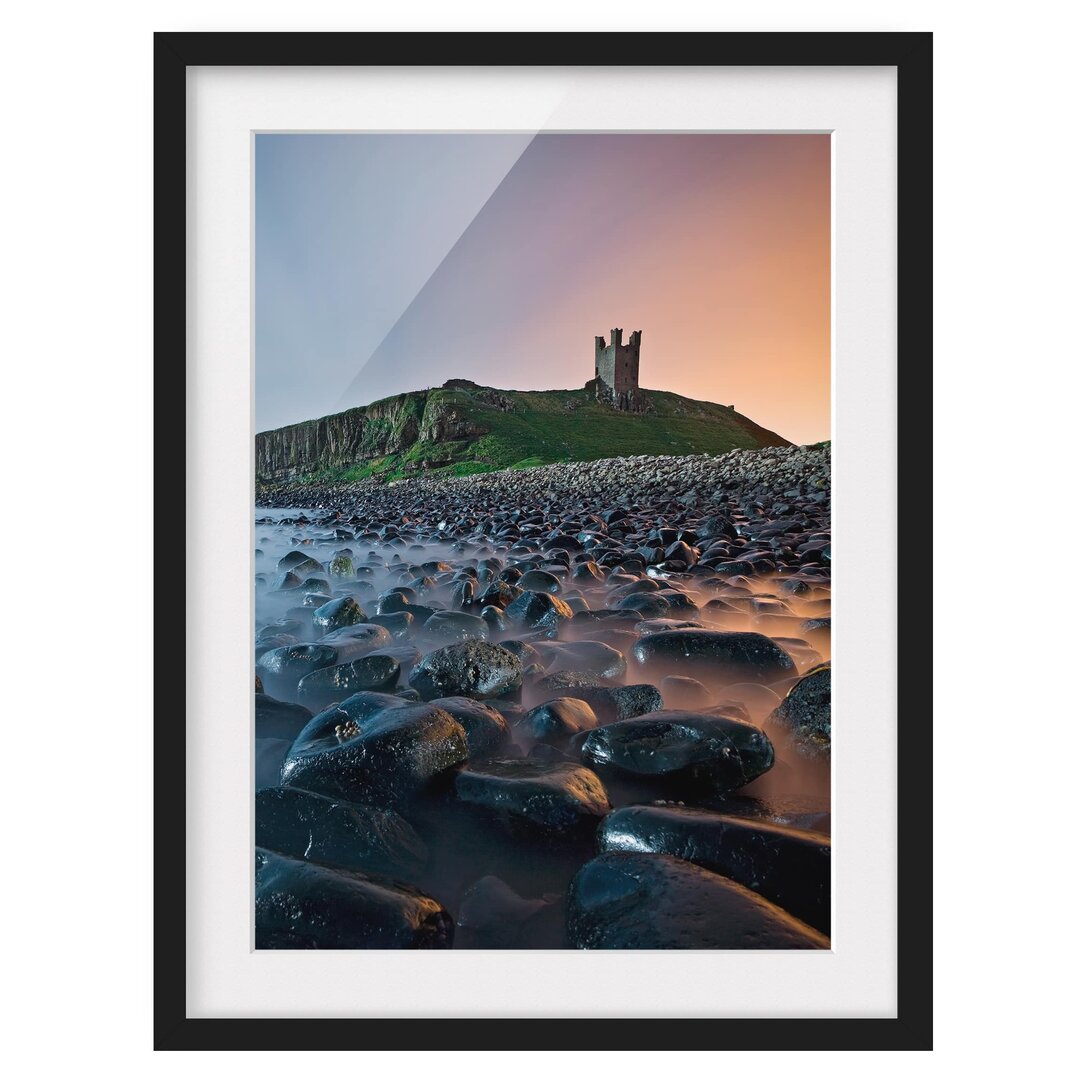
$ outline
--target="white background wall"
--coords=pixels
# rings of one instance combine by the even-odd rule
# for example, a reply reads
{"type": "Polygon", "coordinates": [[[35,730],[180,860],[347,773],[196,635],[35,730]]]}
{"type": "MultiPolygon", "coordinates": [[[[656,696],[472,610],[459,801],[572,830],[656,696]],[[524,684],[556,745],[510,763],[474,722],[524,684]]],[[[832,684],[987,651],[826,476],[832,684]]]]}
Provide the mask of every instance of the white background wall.
{"type": "MultiPolygon", "coordinates": [[[[375,7],[346,2],[108,1],[11,6],[5,13],[2,63],[3,391],[0,435],[6,494],[0,562],[8,639],[3,703],[8,742],[2,789],[5,813],[4,966],[9,994],[5,1056],[23,1076],[94,1067],[113,1075],[181,1075],[195,1063],[150,1052],[150,799],[151,225],[151,30],[523,29],[528,30],[934,30],[936,34],[936,560],[937,1054],[915,1066],[939,1076],[990,1070],[1056,1075],[1071,1054],[1074,892],[1075,695],[1062,665],[1076,666],[1070,609],[1075,602],[1075,400],[1060,383],[1076,369],[1076,185],[1074,42],[1062,4],[1035,0],[1026,4],[775,0],[770,5],[551,0],[542,5],[509,5],[502,0],[375,7]],[[101,648],[48,661],[39,650],[89,619],[101,648]],[[114,605],[101,617],[77,597],[80,583],[114,578],[114,605]]],[[[534,1053],[513,1062],[474,1058],[352,1060],[352,1066],[536,1075],[573,1064],[534,1053]]],[[[867,1069],[861,1054],[819,1054],[796,1062],[782,1055],[737,1056],[753,1076],[841,1076],[867,1069]]],[[[290,1054],[200,1061],[199,1068],[274,1075],[341,1066],[324,1056],[302,1063],[290,1054]]],[[[695,1067],[687,1057],[603,1057],[604,1075],[647,1077],[695,1067]]],[[[890,1054],[871,1063],[879,1073],[898,1076],[913,1063],[890,1054]]],[[[180,505],[180,491],[155,496],[180,505]]]]}

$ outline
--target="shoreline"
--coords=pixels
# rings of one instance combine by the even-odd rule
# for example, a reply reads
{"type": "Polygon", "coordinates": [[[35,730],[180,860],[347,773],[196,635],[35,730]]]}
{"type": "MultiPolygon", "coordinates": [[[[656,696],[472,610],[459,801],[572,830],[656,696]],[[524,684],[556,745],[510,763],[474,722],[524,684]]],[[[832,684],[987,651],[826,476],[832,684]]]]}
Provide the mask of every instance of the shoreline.
{"type": "Polygon", "coordinates": [[[789,489],[794,497],[812,497],[824,502],[831,497],[831,444],[827,442],[804,446],[733,450],[721,455],[642,455],[557,463],[525,469],[510,469],[460,476],[432,472],[388,483],[367,479],[345,484],[289,481],[266,483],[256,481],[256,508],[354,512],[361,507],[379,510],[412,505],[435,497],[495,499],[577,498],[584,505],[597,501],[628,507],[639,499],[665,497],[681,500],[688,511],[738,495],[773,496],[789,489]]]}

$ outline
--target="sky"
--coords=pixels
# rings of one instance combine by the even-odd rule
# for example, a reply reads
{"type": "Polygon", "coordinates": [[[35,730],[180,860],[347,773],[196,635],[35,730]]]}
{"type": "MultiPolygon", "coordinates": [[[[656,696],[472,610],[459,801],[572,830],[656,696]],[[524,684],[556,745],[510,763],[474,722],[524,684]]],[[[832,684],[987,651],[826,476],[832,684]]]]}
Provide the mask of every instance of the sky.
{"type": "Polygon", "coordinates": [[[798,444],[830,437],[830,152],[828,135],[576,133],[256,135],[256,430],[266,430],[460,377],[505,389],[580,388],[593,374],[595,335],[642,330],[640,385],[725,404],[798,444]]]}

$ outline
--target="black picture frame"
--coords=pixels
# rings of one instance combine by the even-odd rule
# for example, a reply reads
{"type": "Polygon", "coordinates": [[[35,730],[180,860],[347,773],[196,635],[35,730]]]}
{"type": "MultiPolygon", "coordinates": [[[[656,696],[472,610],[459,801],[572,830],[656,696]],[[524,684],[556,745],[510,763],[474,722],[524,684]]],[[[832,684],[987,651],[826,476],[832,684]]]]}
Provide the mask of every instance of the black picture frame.
{"type": "MultiPolygon", "coordinates": [[[[183,489],[186,463],[175,447],[185,445],[186,207],[187,67],[192,66],[346,66],[505,65],[507,57],[541,57],[543,65],[726,66],[890,66],[898,71],[898,296],[898,520],[905,521],[904,507],[918,507],[920,530],[927,531],[931,503],[932,279],[932,33],[533,33],[157,33],[154,40],[155,204],[155,478],[159,492],[183,489]]],[[[599,1049],[932,1049],[932,762],[930,750],[931,634],[920,599],[930,587],[924,562],[897,567],[899,661],[905,673],[898,690],[898,1017],[894,1019],[703,1019],[691,1018],[459,1019],[194,1019],[186,1017],[185,891],[178,885],[175,853],[185,851],[184,758],[175,736],[155,741],[154,1043],[157,1049],[599,1049]]],[[[161,604],[155,622],[156,730],[185,730],[184,685],[169,677],[185,639],[173,606],[161,604]]],[[[176,501],[160,500],[155,512],[157,566],[175,567],[176,501]]]]}

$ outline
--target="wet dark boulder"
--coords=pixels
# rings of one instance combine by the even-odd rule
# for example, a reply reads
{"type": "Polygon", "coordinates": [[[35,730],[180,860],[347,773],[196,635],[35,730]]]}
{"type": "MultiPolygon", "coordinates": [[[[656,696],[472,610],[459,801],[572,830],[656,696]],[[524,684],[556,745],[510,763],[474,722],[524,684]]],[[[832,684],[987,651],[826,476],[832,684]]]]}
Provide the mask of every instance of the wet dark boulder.
{"type": "Polygon", "coordinates": [[[282,620],[263,626],[256,635],[256,643],[284,636],[294,637],[303,631],[303,625],[300,621],[288,620],[282,620]]]}
{"type": "Polygon", "coordinates": [[[450,606],[458,610],[468,607],[474,600],[476,593],[476,583],[471,578],[465,577],[453,582],[451,587],[450,600],[450,606]]]}
{"type": "Polygon", "coordinates": [[[664,707],[662,695],[656,686],[646,683],[636,683],[628,685],[597,688],[567,689],[562,695],[579,698],[589,704],[596,714],[600,724],[608,724],[659,710],[664,707]]]}
{"type": "Polygon", "coordinates": [[[552,742],[561,742],[582,731],[592,730],[599,725],[595,711],[586,701],[571,697],[561,697],[543,703],[528,712],[524,720],[525,726],[531,736],[539,741],[552,742]]]}
{"type": "Polygon", "coordinates": [[[301,582],[301,578],[297,575],[289,571],[285,571],[277,574],[270,582],[270,590],[274,592],[290,592],[299,589],[301,582]]]}
{"type": "Polygon", "coordinates": [[[523,591],[520,587],[501,580],[494,580],[487,584],[484,590],[477,599],[477,603],[482,607],[493,606],[503,610],[523,591]]]}
{"type": "Polygon", "coordinates": [[[700,540],[726,538],[734,539],[737,534],[729,519],[714,515],[711,515],[699,523],[696,529],[697,536],[700,540]]]}
{"type": "Polygon", "coordinates": [[[480,616],[487,625],[489,632],[489,636],[495,635],[499,635],[507,631],[508,627],[506,620],[501,608],[491,605],[483,607],[480,611],[480,616]]]}
{"type": "Polygon", "coordinates": [[[511,624],[528,628],[553,629],[558,627],[560,623],[573,617],[574,612],[564,600],[545,592],[525,591],[505,608],[505,616],[511,624]]]}
{"type": "Polygon", "coordinates": [[[402,705],[401,699],[395,695],[376,692],[359,692],[313,716],[296,737],[292,745],[291,751],[299,754],[323,745],[335,745],[341,732],[357,730],[377,714],[402,705]]]}
{"type": "Polygon", "coordinates": [[[256,949],[423,949],[450,948],[453,941],[453,919],[440,903],[409,885],[352,871],[331,868],[257,848],[256,853],[255,914],[256,949]]]}
{"type": "Polygon", "coordinates": [[[278,572],[292,571],[297,574],[304,574],[317,573],[323,570],[322,564],[310,556],[306,551],[294,549],[279,559],[276,568],[278,572]]]}
{"type": "Polygon", "coordinates": [[[426,701],[441,697],[463,696],[478,699],[498,697],[521,686],[522,678],[522,663],[518,656],[504,647],[485,641],[468,641],[442,648],[423,656],[410,675],[409,683],[426,701]]]}
{"type": "Polygon", "coordinates": [[[585,949],[828,949],[828,938],[743,885],[688,862],[667,855],[620,852],[605,852],[582,867],[571,882],[568,904],[568,934],[572,946],[585,949]]]}
{"type": "Polygon", "coordinates": [[[449,713],[461,726],[465,733],[470,759],[476,759],[495,752],[510,739],[510,725],[501,712],[488,703],[461,696],[453,696],[433,700],[431,704],[449,713]]]}
{"type": "Polygon", "coordinates": [[[520,639],[510,639],[500,643],[502,647],[508,650],[520,659],[523,667],[537,665],[544,666],[539,652],[534,644],[520,639]]]}
{"type": "Polygon", "coordinates": [[[668,618],[659,618],[640,621],[636,628],[639,636],[649,635],[669,630],[693,628],[694,629],[704,629],[703,624],[695,620],[668,618]]]}
{"type": "Polygon", "coordinates": [[[710,557],[703,560],[718,575],[725,577],[737,577],[754,574],[754,565],[746,560],[730,560],[725,558],[713,559],[710,552],[710,557]]]}
{"type": "Polygon", "coordinates": [[[256,635],[255,646],[255,659],[271,649],[297,643],[298,639],[296,635],[280,633],[261,632],[256,635]]]}
{"type": "Polygon", "coordinates": [[[407,612],[396,612],[387,614],[371,616],[369,618],[370,623],[386,629],[394,639],[406,638],[410,635],[414,621],[413,616],[407,612]]]}
{"type": "Polygon", "coordinates": [[[271,787],[257,791],[255,799],[255,833],[257,846],[285,855],[337,867],[410,879],[423,868],[428,854],[426,846],[409,823],[393,810],[360,805],[293,787],[271,787]]]}
{"type": "Polygon", "coordinates": [[[827,836],[790,827],[691,808],[643,805],[619,808],[605,818],[597,834],[600,851],[652,852],[684,859],[743,884],[822,932],[830,934],[831,842],[827,836]]]}
{"type": "Polygon", "coordinates": [[[489,624],[481,617],[458,611],[435,611],[423,625],[423,637],[431,642],[442,642],[447,643],[471,640],[487,640],[490,635],[489,624]]]}
{"type": "Polygon", "coordinates": [[[510,759],[489,761],[464,767],[455,777],[455,790],[460,801],[483,807],[511,827],[526,826],[550,833],[565,833],[595,826],[610,809],[607,793],[600,778],[588,768],[571,763],[547,762],[530,759],[510,759]]]}
{"type": "Polygon", "coordinates": [[[336,651],[336,662],[341,663],[389,646],[392,640],[389,631],[384,627],[369,623],[359,623],[336,629],[325,634],[321,643],[326,646],[332,646],[336,651]]]}
{"type": "Polygon", "coordinates": [[[801,750],[811,755],[828,755],[831,749],[831,665],[827,663],[811,670],[794,685],[769,717],[769,723],[788,733],[793,743],[801,750]]]}
{"type": "Polygon", "coordinates": [[[345,596],[317,606],[312,615],[312,624],[316,634],[323,635],[342,628],[366,622],[366,614],[353,597],[345,596]]]}
{"type": "Polygon", "coordinates": [[[562,584],[555,575],[547,571],[539,569],[533,569],[525,573],[517,583],[522,590],[540,593],[557,594],[562,592],[562,584]]]}
{"type": "Polygon", "coordinates": [[[345,721],[332,733],[303,745],[298,738],[282,769],[282,784],[378,807],[399,805],[421,793],[441,773],[468,758],[468,746],[463,728],[446,712],[428,703],[398,703],[397,707],[380,710],[361,722],[345,721]]]}
{"type": "Polygon", "coordinates": [[[607,688],[611,681],[587,672],[571,671],[560,671],[553,674],[542,673],[531,682],[528,687],[530,698],[534,702],[556,697],[563,693],[572,693],[578,690],[607,688]]]}
{"type": "Polygon", "coordinates": [[[692,629],[676,629],[643,636],[634,648],[633,659],[645,673],[662,676],[667,674],[686,675],[710,682],[733,683],[747,681],[770,683],[798,672],[795,665],[786,652],[764,635],[751,632],[735,632],[692,629]]]}
{"type": "Polygon", "coordinates": [[[278,739],[287,740],[291,743],[311,720],[312,712],[302,705],[278,700],[264,693],[255,693],[255,738],[260,739],[278,739]]]}
{"type": "Polygon", "coordinates": [[[273,695],[288,698],[294,697],[300,679],[321,668],[332,666],[338,661],[338,650],[328,644],[301,644],[273,648],[259,656],[256,662],[256,671],[265,686],[273,695]]]}
{"type": "Polygon", "coordinates": [[[395,657],[381,653],[371,653],[341,665],[320,669],[301,679],[298,685],[298,695],[301,702],[314,708],[320,709],[362,691],[387,691],[397,684],[401,671],[400,663],[395,657]]]}
{"type": "Polygon", "coordinates": [[[573,642],[538,643],[536,647],[549,674],[564,671],[584,672],[609,680],[620,679],[627,670],[626,658],[620,651],[599,641],[577,641],[573,642]]]}
{"type": "Polygon", "coordinates": [[[662,710],[603,726],[590,733],[582,745],[582,759],[597,767],[610,768],[659,782],[677,791],[689,794],[726,792],[743,786],[773,767],[774,748],[762,729],[740,720],[686,711],[662,710]]]}
{"type": "Polygon", "coordinates": [[[603,582],[604,578],[603,572],[595,562],[587,561],[576,566],[572,574],[572,578],[582,586],[597,585],[603,582]]]}
{"type": "Polygon", "coordinates": [[[628,596],[618,602],[617,609],[621,611],[635,611],[645,620],[663,617],[670,609],[670,605],[667,599],[659,592],[652,593],[636,593],[628,596]]]}
{"type": "Polygon", "coordinates": [[[685,567],[693,566],[698,560],[700,553],[697,549],[680,540],[673,543],[664,551],[664,561],[675,561],[680,563],[685,567]]]}
{"type": "Polygon", "coordinates": [[[405,587],[396,589],[387,591],[379,595],[376,600],[376,612],[381,615],[393,614],[405,611],[408,605],[417,598],[414,591],[405,587]]]}

